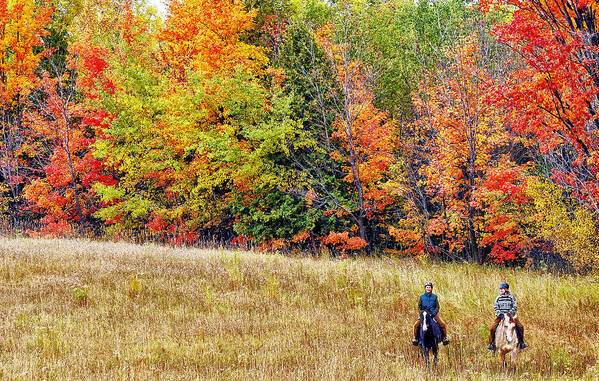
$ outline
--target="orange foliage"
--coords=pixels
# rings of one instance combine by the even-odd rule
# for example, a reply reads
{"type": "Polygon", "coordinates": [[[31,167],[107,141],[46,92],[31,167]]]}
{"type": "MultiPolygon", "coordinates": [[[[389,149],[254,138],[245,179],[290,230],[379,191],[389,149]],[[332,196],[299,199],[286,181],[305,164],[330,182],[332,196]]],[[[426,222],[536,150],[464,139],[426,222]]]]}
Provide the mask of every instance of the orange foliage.
{"type": "Polygon", "coordinates": [[[369,244],[366,241],[359,237],[350,237],[348,232],[346,231],[341,233],[331,232],[321,240],[323,244],[335,246],[336,249],[341,250],[360,250],[369,244]]]}
{"type": "Polygon", "coordinates": [[[356,167],[352,170],[352,159],[337,152],[333,159],[344,162],[347,175],[344,180],[350,183],[354,182],[355,176],[359,176],[360,182],[367,205],[366,209],[371,213],[375,211],[380,212],[392,201],[387,192],[379,188],[380,182],[384,177],[393,160],[393,152],[396,126],[392,121],[388,121],[386,113],[380,111],[373,106],[371,93],[366,93],[362,102],[353,106],[351,110],[357,114],[348,130],[347,125],[343,119],[338,117],[333,124],[334,132],[332,137],[341,141],[349,147],[350,137],[356,167]]]}
{"type": "Polygon", "coordinates": [[[52,8],[43,6],[37,8],[35,0],[18,0],[12,1],[0,0],[0,74],[0,102],[11,104],[16,96],[26,97],[37,85],[38,81],[35,73],[41,59],[47,52],[37,49],[44,44],[42,38],[49,34],[46,27],[49,23],[52,13],[52,8]]]}
{"type": "MultiPolygon", "coordinates": [[[[29,174],[27,157],[35,157],[38,142],[27,141],[22,120],[22,113],[25,108],[29,95],[38,87],[39,83],[36,74],[40,61],[47,52],[40,48],[44,45],[43,37],[47,36],[49,32],[46,28],[50,22],[52,9],[43,5],[38,6],[34,0],[18,0],[12,1],[0,0],[0,106],[1,110],[0,127],[0,175],[7,188],[0,184],[0,204],[9,203],[3,198],[6,189],[10,191],[10,199],[15,205],[20,202],[22,184],[29,174]]],[[[17,213],[15,209],[10,213],[17,213]]]]}
{"type": "Polygon", "coordinates": [[[422,116],[417,122],[424,131],[433,137],[426,144],[430,153],[428,165],[421,171],[427,178],[429,194],[439,207],[438,213],[427,221],[427,234],[442,237],[444,249],[455,255],[465,256],[480,262],[484,260],[486,250],[490,250],[491,257],[501,260],[511,260],[522,253],[522,249],[528,241],[522,231],[522,218],[516,218],[517,209],[510,207],[526,200],[523,192],[522,169],[511,162],[505,152],[514,139],[502,122],[502,110],[489,103],[486,97],[493,83],[489,74],[485,68],[476,36],[471,36],[463,41],[453,52],[447,52],[450,65],[440,82],[428,87],[424,86],[424,95],[416,94],[414,102],[422,116]]]}
{"type": "MultiPolygon", "coordinates": [[[[356,205],[352,210],[341,211],[341,213],[351,215],[358,225],[361,239],[365,243],[365,222],[379,216],[393,200],[388,191],[381,186],[388,175],[388,170],[393,160],[397,127],[395,123],[389,119],[388,115],[374,106],[374,96],[367,84],[373,81],[360,53],[361,47],[354,45],[350,38],[335,42],[334,27],[331,23],[320,28],[316,33],[316,38],[328,56],[333,66],[341,95],[332,95],[338,96],[337,103],[336,116],[332,124],[332,138],[338,145],[338,149],[331,152],[330,157],[341,164],[346,174],[344,180],[352,185],[352,197],[356,205]]],[[[363,242],[352,243],[359,247],[363,242]]]]}
{"type": "Polygon", "coordinates": [[[253,25],[253,19],[257,12],[256,10],[246,11],[244,2],[237,0],[171,0],[168,4],[168,14],[165,26],[158,37],[164,44],[162,59],[165,65],[174,70],[178,80],[185,80],[189,71],[209,75],[223,69],[227,70],[237,66],[244,67],[254,71],[260,69],[266,62],[266,57],[254,47],[243,42],[240,38],[241,34],[249,30],[253,25]]]}
{"type": "Polygon", "coordinates": [[[293,236],[291,241],[294,243],[300,243],[304,242],[310,238],[310,233],[303,231],[301,232],[299,232],[293,236]]]}

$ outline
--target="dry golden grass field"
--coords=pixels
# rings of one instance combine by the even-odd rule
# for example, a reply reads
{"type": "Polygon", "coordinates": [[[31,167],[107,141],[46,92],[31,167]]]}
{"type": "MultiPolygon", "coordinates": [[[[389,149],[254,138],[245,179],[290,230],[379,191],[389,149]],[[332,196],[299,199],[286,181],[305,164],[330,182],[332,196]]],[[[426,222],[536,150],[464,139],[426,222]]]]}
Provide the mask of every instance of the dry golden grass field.
{"type": "Polygon", "coordinates": [[[411,328],[416,316],[416,302],[425,281],[431,280],[441,301],[441,315],[449,326],[450,346],[441,348],[439,366],[429,379],[482,380],[507,379],[599,379],[599,323],[599,285],[595,276],[559,276],[541,272],[458,264],[430,264],[404,259],[349,259],[290,257],[236,251],[164,248],[159,246],[68,240],[0,239],[0,380],[136,379],[185,380],[192,379],[281,380],[415,380],[428,378],[417,349],[410,344],[411,328]],[[515,375],[503,376],[498,359],[485,349],[498,282],[507,280],[519,302],[519,316],[526,328],[530,348],[520,354],[515,375]]]}

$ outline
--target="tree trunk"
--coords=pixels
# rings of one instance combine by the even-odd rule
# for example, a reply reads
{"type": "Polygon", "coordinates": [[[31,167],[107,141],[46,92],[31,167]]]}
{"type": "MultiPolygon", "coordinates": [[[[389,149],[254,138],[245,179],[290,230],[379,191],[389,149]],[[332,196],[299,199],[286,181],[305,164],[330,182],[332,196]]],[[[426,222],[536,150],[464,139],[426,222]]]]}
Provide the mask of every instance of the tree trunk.
{"type": "Polygon", "coordinates": [[[76,178],[74,172],[69,145],[69,133],[68,122],[65,117],[65,148],[67,155],[69,168],[72,180],[75,199],[78,217],[79,217],[79,224],[82,229],[84,227],[84,223],[83,216],[78,195],[78,191],[76,178]]]}
{"type": "Polygon", "coordinates": [[[476,232],[474,224],[475,209],[471,207],[469,209],[468,226],[469,236],[470,254],[471,258],[477,262],[477,263],[482,264],[482,258],[478,249],[478,245],[477,241],[476,232]]]}

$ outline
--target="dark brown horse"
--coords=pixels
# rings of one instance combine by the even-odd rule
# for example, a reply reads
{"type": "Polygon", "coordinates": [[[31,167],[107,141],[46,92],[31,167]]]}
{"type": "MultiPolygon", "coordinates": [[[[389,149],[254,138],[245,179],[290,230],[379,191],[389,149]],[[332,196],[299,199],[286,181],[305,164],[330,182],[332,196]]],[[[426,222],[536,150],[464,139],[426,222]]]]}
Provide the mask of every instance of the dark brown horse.
{"type": "Polygon", "coordinates": [[[420,324],[418,333],[422,352],[425,358],[427,367],[430,369],[430,363],[429,352],[432,352],[433,356],[433,365],[436,367],[438,359],[438,351],[439,347],[438,343],[442,341],[442,332],[440,327],[436,321],[424,310],[421,314],[420,324]]]}

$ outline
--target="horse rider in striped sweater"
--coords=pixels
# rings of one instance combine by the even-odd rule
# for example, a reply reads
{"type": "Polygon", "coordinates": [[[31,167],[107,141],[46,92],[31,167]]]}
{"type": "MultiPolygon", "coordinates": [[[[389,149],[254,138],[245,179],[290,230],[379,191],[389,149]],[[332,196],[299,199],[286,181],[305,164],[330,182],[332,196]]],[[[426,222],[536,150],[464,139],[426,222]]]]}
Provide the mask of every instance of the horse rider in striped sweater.
{"type": "Polygon", "coordinates": [[[516,298],[510,293],[508,284],[504,282],[499,285],[499,294],[495,300],[494,304],[494,308],[496,316],[494,323],[490,329],[489,343],[487,349],[492,350],[496,349],[494,344],[495,334],[497,327],[506,314],[510,316],[516,325],[516,330],[519,341],[519,348],[522,349],[529,347],[524,341],[524,328],[516,316],[517,310],[517,305],[516,298]]]}

